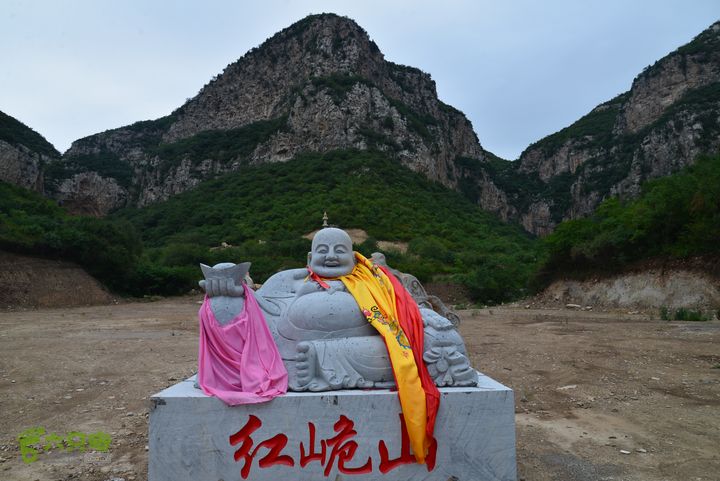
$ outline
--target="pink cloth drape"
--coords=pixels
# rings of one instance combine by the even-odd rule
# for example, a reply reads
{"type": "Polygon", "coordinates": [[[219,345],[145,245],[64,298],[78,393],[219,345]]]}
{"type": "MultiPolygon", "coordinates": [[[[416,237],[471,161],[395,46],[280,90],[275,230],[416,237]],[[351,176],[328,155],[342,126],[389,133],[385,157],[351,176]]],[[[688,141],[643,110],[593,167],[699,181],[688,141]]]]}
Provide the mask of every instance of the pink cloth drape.
{"type": "Polygon", "coordinates": [[[219,325],[211,309],[210,300],[207,296],[199,311],[200,331],[198,373],[198,383],[205,394],[216,396],[229,405],[247,404],[264,402],[287,392],[288,375],[274,340],[252,291],[243,283],[245,294],[245,302],[243,311],[226,325],[219,325]]]}

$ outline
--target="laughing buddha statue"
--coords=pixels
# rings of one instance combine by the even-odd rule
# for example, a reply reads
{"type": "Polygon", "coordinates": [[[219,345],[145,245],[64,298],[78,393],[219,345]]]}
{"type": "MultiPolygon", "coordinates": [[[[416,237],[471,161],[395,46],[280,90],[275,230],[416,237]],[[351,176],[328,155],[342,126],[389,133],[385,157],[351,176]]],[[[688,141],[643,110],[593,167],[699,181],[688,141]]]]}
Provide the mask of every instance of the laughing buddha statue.
{"type": "MultiPolygon", "coordinates": [[[[342,279],[353,272],[358,262],[367,262],[371,269],[379,269],[385,259],[375,255],[372,262],[353,252],[351,237],[340,228],[322,228],[313,238],[306,269],[294,269],[278,272],[254,293],[288,372],[289,389],[296,391],[322,391],[353,388],[390,388],[395,382],[386,340],[370,322],[369,311],[364,312],[342,279]]],[[[420,302],[419,312],[422,318],[424,336],[422,358],[436,386],[471,386],[477,384],[477,373],[470,365],[464,343],[452,322],[430,308],[430,303],[420,302]]],[[[202,266],[206,279],[200,283],[205,290],[216,318],[221,324],[235,317],[243,308],[243,289],[241,285],[250,264],[237,265],[224,263],[214,267],[202,266]]],[[[401,345],[405,337],[397,327],[397,339],[401,345]]]]}

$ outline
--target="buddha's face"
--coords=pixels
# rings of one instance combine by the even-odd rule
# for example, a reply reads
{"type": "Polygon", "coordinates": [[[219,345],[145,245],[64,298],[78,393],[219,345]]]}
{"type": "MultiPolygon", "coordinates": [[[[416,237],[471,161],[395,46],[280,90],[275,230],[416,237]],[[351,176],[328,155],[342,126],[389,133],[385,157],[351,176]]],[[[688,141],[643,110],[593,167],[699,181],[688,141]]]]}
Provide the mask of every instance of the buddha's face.
{"type": "Polygon", "coordinates": [[[322,277],[337,277],[349,274],[353,269],[355,265],[355,259],[352,247],[352,242],[349,236],[345,231],[335,228],[326,228],[319,231],[314,237],[312,243],[312,250],[309,254],[308,259],[308,264],[315,273],[322,277]]]}

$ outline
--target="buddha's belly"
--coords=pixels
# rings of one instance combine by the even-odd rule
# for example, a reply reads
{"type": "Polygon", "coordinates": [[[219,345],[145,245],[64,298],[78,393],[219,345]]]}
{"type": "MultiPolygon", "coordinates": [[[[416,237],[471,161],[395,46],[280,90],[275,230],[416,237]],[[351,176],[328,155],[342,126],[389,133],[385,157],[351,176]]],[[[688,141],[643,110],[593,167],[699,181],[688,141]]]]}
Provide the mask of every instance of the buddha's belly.
{"type": "Polygon", "coordinates": [[[297,329],[307,331],[322,331],[321,337],[339,337],[377,334],[374,329],[363,316],[353,296],[346,292],[336,291],[331,294],[325,291],[313,292],[296,299],[288,310],[288,321],[297,329]]]}

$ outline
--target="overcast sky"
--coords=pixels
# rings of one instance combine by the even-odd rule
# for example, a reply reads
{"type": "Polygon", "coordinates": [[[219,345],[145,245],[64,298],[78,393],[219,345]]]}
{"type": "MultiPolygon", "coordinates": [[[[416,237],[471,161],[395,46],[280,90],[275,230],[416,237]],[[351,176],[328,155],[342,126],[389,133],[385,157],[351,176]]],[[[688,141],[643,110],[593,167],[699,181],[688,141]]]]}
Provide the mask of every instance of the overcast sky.
{"type": "Polygon", "coordinates": [[[194,95],[213,75],[273,34],[310,13],[332,12],[350,17],[366,29],[388,60],[417,67],[433,75],[440,99],[464,112],[473,124],[483,147],[504,158],[515,159],[527,145],[572,123],[600,103],[630,88],[633,78],[646,66],[688,41],[720,18],[720,0],[549,0],[541,1],[485,0],[282,1],[80,0],[0,0],[0,110],[18,119],[46,137],[62,153],[73,140],[108,129],[166,115],[194,95]]]}

